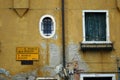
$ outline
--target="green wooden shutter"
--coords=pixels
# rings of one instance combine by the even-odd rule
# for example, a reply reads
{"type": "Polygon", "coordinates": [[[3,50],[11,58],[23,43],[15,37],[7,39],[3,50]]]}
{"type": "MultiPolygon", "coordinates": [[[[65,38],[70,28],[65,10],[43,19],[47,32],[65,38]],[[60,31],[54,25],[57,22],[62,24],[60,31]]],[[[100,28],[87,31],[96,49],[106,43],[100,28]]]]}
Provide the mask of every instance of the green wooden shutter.
{"type": "Polygon", "coordinates": [[[86,12],[85,15],[85,31],[86,41],[106,41],[106,13],[99,13],[95,12],[97,13],[93,12],[86,12]]]}

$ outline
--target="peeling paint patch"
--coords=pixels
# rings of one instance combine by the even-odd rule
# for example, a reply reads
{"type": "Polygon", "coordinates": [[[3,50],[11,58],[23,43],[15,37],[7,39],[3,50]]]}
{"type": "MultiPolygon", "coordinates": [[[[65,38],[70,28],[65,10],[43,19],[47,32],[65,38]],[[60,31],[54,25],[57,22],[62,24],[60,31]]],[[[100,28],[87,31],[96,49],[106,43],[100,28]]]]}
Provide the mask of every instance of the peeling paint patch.
{"type": "Polygon", "coordinates": [[[58,37],[56,33],[52,38],[52,39],[57,40],[58,37]]]}
{"type": "Polygon", "coordinates": [[[10,75],[9,71],[6,70],[2,68],[0,68],[0,74],[3,74],[7,76],[8,77],[10,77],[10,75]]]}
{"type": "Polygon", "coordinates": [[[42,76],[47,77],[49,76],[50,78],[51,73],[50,75],[51,71],[53,71],[54,68],[49,66],[45,66],[42,68],[42,72],[45,74],[42,76]]]}
{"type": "Polygon", "coordinates": [[[37,76],[37,70],[34,71],[26,73],[21,73],[16,75],[12,77],[12,80],[35,80],[35,79],[37,76]]]}
{"type": "Polygon", "coordinates": [[[2,76],[0,76],[0,80],[8,80],[2,76]]]}
{"type": "Polygon", "coordinates": [[[81,69],[85,71],[88,71],[88,66],[81,57],[81,56],[79,52],[79,48],[80,50],[79,45],[73,44],[69,44],[67,48],[67,52],[66,56],[68,64],[70,62],[72,62],[74,65],[74,61],[75,63],[78,62],[78,69],[80,69],[81,71],[81,69]]]}
{"type": "Polygon", "coordinates": [[[50,57],[50,66],[53,66],[54,67],[60,64],[62,58],[60,52],[61,52],[59,47],[55,44],[51,44],[49,45],[50,57]]]}
{"type": "Polygon", "coordinates": [[[56,77],[58,80],[59,76],[58,74],[61,70],[62,72],[62,64],[60,64],[54,67],[55,66],[44,66],[44,68],[42,68],[42,71],[45,72],[49,72],[49,75],[45,75],[44,77],[49,77],[47,76],[52,77],[56,77]]]}
{"type": "Polygon", "coordinates": [[[47,47],[46,43],[42,42],[41,45],[42,48],[44,49],[48,48],[47,47]]]}
{"type": "Polygon", "coordinates": [[[49,52],[48,46],[48,42],[41,42],[40,45],[41,47],[39,55],[40,54],[39,60],[40,58],[40,63],[38,63],[42,66],[48,65],[49,64],[49,60],[47,59],[49,59],[49,55],[48,50],[49,52]]]}
{"type": "MultiPolygon", "coordinates": [[[[67,48],[67,52],[66,57],[68,62],[71,62],[76,55],[77,53],[78,55],[79,46],[74,44],[69,44],[67,48]]],[[[77,57],[76,59],[78,59],[77,57]]]]}
{"type": "MultiPolygon", "coordinates": [[[[49,57],[50,61],[49,59],[50,63],[49,66],[53,67],[55,69],[56,67],[57,66],[61,64],[62,54],[61,56],[61,51],[60,47],[55,44],[50,44],[49,47],[49,51],[50,59],[49,57]]],[[[54,70],[50,70],[51,76],[53,75],[57,75],[56,74],[55,70],[54,70]]]]}

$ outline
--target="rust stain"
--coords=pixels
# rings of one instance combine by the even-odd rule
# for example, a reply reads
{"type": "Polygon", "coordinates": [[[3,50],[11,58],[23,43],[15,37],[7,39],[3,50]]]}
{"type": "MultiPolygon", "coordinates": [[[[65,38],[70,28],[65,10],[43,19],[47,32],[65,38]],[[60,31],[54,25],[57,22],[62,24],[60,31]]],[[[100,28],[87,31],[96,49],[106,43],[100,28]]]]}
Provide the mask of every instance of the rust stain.
{"type": "Polygon", "coordinates": [[[80,74],[76,74],[75,72],[74,76],[74,80],[79,80],[80,78],[80,74]]]}

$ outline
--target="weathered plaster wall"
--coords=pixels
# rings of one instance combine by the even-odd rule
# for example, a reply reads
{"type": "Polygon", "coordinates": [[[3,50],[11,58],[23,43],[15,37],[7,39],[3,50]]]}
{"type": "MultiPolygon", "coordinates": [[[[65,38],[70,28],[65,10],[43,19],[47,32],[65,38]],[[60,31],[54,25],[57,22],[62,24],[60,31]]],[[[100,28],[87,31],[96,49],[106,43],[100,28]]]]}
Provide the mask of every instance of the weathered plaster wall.
{"type": "MultiPolygon", "coordinates": [[[[30,3],[29,11],[22,17],[18,16],[14,10],[12,9],[13,7],[13,0],[9,0],[5,1],[4,0],[0,0],[0,35],[1,33],[0,40],[0,51],[1,49],[0,56],[0,67],[1,69],[0,70],[4,69],[10,73],[11,77],[6,77],[6,73],[5,72],[1,72],[1,74],[5,75],[5,77],[13,80],[25,80],[26,78],[35,78],[38,76],[56,76],[56,72],[55,74],[54,69],[57,65],[61,64],[61,27],[59,27],[61,24],[61,15],[60,4],[59,0],[51,1],[48,0],[47,3],[43,0],[44,1],[35,0],[31,0],[30,3]],[[39,47],[40,51],[39,52],[39,59],[38,61],[34,61],[33,65],[28,65],[30,66],[25,65],[21,65],[21,63],[20,61],[16,61],[16,47],[39,47]],[[48,14],[54,16],[56,23],[56,32],[55,36],[51,39],[46,39],[42,38],[39,32],[39,21],[42,16],[46,14],[48,14]],[[55,64],[53,63],[54,61],[55,63],[55,64]],[[44,7],[41,7],[42,6],[44,7]]],[[[4,77],[4,76],[0,78],[0,79],[4,77]]],[[[32,80],[34,79],[30,79],[32,80]]]]}
{"type": "MultiPolygon", "coordinates": [[[[79,58],[80,56],[82,60],[83,58],[83,63],[87,64],[87,71],[90,72],[112,72],[117,71],[116,57],[119,57],[119,41],[120,37],[116,34],[120,33],[118,32],[119,24],[119,19],[120,15],[119,11],[116,7],[116,1],[114,0],[99,0],[101,1],[93,0],[95,1],[87,0],[75,0],[69,1],[71,0],[66,0],[65,3],[66,3],[65,10],[66,11],[65,18],[66,34],[67,35],[66,38],[67,43],[65,44],[69,45],[72,44],[77,45],[79,46],[79,50],[76,49],[75,51],[77,51],[79,55],[79,58]],[[82,42],[83,38],[83,31],[82,14],[82,10],[108,10],[109,12],[109,19],[110,35],[110,40],[113,42],[114,46],[114,50],[110,52],[104,51],[91,51],[82,52],[80,49],[80,42],[82,42]],[[106,65],[109,65],[107,68],[106,65]]],[[[71,52],[71,51],[66,54],[73,56],[72,53],[74,54],[74,52],[71,52]]],[[[75,50],[73,49],[69,49],[73,51],[75,50]]],[[[68,58],[70,59],[73,57],[68,58]]]]}
{"type": "MultiPolygon", "coordinates": [[[[4,0],[0,0],[0,35],[1,33],[0,40],[0,79],[7,79],[18,80],[33,79],[39,76],[43,77],[44,76],[51,76],[56,77],[56,74],[54,70],[56,66],[62,64],[62,40],[61,13],[61,0],[30,0],[28,11],[25,15],[21,17],[17,15],[15,11],[13,9],[13,0],[9,0],[5,1],[4,0]],[[16,61],[16,47],[39,47],[40,51],[39,52],[39,59],[38,61],[34,61],[34,64],[29,66],[25,65],[21,65],[21,61],[16,61]],[[54,16],[56,23],[56,33],[54,37],[49,39],[46,39],[39,35],[39,21],[41,17],[46,14],[48,14],[54,16]]],[[[119,31],[120,13],[118,9],[117,10],[116,1],[114,0],[65,0],[65,23],[66,55],[66,61],[68,64],[72,62],[75,68],[74,64],[77,60],[78,67],[77,68],[82,70],[86,72],[106,72],[117,71],[116,58],[118,57],[119,59],[120,51],[120,45],[119,41],[120,41],[119,31]],[[80,49],[80,41],[81,43],[83,39],[82,22],[82,10],[108,10],[109,12],[110,37],[110,39],[114,44],[114,50],[110,52],[101,51],[97,52],[88,52],[90,51],[82,52],[80,49]]]]}

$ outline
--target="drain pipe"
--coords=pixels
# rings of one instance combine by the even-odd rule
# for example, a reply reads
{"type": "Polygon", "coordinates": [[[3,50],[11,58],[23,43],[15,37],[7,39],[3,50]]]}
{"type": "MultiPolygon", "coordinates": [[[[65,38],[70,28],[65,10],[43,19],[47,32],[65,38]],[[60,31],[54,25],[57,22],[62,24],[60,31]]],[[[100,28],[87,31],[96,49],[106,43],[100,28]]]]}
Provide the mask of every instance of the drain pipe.
{"type": "Polygon", "coordinates": [[[62,42],[63,52],[62,50],[63,56],[63,68],[64,80],[69,80],[69,78],[66,67],[66,56],[65,51],[66,53],[65,46],[66,48],[65,43],[65,10],[64,6],[65,4],[64,0],[61,0],[61,4],[62,12],[61,10],[62,18],[62,42]]]}
{"type": "Polygon", "coordinates": [[[64,0],[61,0],[61,5],[62,9],[61,13],[62,11],[62,42],[63,52],[62,50],[63,56],[63,67],[65,68],[66,63],[65,50],[65,22],[64,17],[65,19],[64,14],[64,0]]]}
{"type": "Polygon", "coordinates": [[[65,16],[64,5],[64,0],[61,0],[61,5],[62,9],[61,13],[62,11],[62,42],[63,52],[62,50],[63,56],[63,70],[64,76],[64,80],[68,80],[68,77],[66,67],[66,56],[65,51],[66,53],[65,48],[65,18],[64,14],[65,16]]]}

